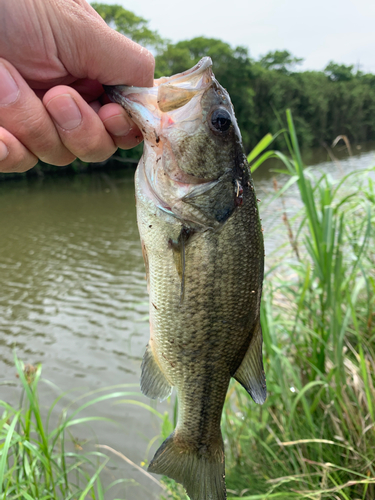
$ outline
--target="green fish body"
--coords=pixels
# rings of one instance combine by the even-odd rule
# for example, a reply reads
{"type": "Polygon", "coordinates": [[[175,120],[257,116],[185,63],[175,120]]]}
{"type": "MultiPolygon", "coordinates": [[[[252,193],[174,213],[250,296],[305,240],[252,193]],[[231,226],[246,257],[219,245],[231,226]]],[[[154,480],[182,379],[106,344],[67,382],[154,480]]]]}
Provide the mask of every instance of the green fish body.
{"type": "Polygon", "coordinates": [[[191,71],[158,80],[152,89],[115,87],[108,91],[112,99],[121,103],[145,134],[145,150],[135,175],[138,224],[146,268],[150,302],[150,339],[142,364],[141,387],[143,393],[150,398],[166,399],[174,386],[178,396],[178,423],[173,433],[159,448],[149,466],[149,471],[166,475],[183,484],[192,500],[224,500],[226,496],[225,483],[224,450],[220,427],[222,409],[231,377],[238,379],[256,403],[263,403],[266,397],[266,387],[262,359],[262,334],[260,324],[260,308],[264,262],[264,245],[255,192],[229,95],[213,77],[210,58],[204,58],[191,71]]]}

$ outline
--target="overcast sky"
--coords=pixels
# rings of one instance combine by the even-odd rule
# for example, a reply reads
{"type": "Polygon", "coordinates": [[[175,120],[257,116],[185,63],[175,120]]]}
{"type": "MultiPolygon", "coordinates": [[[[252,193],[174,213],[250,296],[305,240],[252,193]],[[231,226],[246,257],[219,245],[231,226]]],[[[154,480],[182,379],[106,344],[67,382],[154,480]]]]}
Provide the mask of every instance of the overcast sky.
{"type": "Polygon", "coordinates": [[[301,67],[307,69],[323,69],[330,60],[340,63],[358,65],[364,71],[375,72],[375,0],[191,0],[97,0],[111,4],[119,4],[150,21],[149,27],[158,31],[162,37],[170,39],[174,42],[202,35],[222,39],[233,46],[242,45],[249,49],[251,57],[257,58],[269,51],[287,49],[294,55],[305,59],[301,67]]]}

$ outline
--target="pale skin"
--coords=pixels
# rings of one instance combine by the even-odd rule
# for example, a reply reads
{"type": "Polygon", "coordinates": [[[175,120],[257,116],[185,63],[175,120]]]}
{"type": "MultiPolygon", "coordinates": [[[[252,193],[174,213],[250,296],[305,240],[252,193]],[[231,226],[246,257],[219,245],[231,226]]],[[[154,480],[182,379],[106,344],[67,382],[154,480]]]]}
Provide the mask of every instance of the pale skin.
{"type": "Polygon", "coordinates": [[[89,162],[105,161],[119,148],[128,149],[138,144],[142,139],[141,133],[120,105],[108,102],[103,91],[102,84],[109,85],[122,84],[140,86],[153,86],[154,59],[150,52],[110,28],[85,0],[19,0],[15,2],[0,0],[0,172],[23,172],[35,166],[39,158],[47,163],[60,166],[69,164],[76,158],[89,162]]]}

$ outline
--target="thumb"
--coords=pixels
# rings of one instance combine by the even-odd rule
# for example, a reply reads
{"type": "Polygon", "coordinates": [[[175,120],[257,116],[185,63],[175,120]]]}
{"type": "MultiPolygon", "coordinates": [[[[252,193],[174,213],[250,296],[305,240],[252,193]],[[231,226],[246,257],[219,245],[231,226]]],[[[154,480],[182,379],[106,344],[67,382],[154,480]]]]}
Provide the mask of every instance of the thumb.
{"type": "MultiPolygon", "coordinates": [[[[88,78],[106,85],[153,86],[153,81],[155,61],[153,56],[148,50],[109,27],[94,9],[83,0],[77,2],[73,0],[70,5],[71,9],[63,9],[63,19],[59,18],[59,23],[54,26],[54,34],[58,47],[61,61],[69,72],[77,78],[88,78]]],[[[65,8],[67,2],[63,1],[65,8]]]]}

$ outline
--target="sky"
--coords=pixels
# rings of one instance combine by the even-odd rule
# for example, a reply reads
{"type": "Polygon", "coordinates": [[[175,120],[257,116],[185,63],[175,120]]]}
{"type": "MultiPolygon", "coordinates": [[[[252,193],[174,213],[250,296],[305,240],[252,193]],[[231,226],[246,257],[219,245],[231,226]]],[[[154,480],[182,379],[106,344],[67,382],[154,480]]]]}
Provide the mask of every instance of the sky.
{"type": "Polygon", "coordinates": [[[301,69],[321,70],[332,60],[340,64],[353,65],[366,72],[375,72],[375,0],[191,0],[97,0],[104,3],[121,5],[148,20],[150,28],[159,32],[161,36],[175,42],[203,35],[207,37],[218,38],[234,46],[241,45],[248,48],[251,57],[256,59],[269,51],[286,49],[296,56],[304,59],[301,69]]]}

